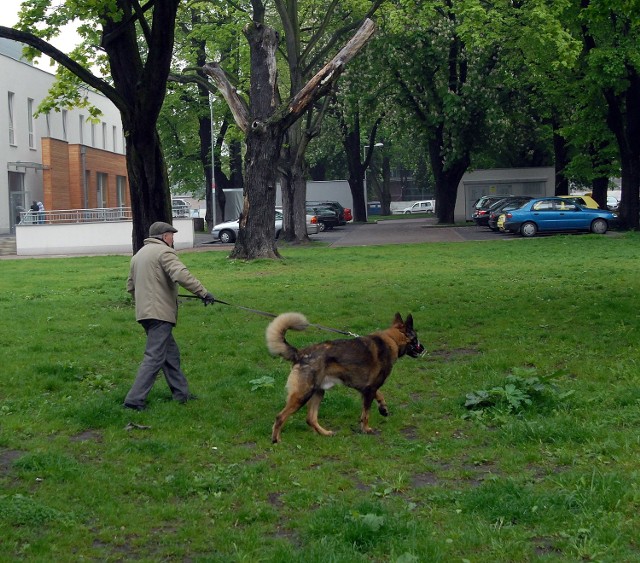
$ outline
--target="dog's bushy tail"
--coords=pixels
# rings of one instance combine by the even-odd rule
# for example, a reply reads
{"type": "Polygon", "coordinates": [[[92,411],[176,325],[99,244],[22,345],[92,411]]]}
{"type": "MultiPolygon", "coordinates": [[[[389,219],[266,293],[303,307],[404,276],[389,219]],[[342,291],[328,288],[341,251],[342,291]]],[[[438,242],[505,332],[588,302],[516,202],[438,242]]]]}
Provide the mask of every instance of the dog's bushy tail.
{"type": "Polygon", "coordinates": [[[288,360],[294,362],[298,360],[298,350],[287,342],[285,338],[286,332],[291,329],[301,331],[306,329],[309,325],[309,323],[304,315],[294,312],[288,312],[280,315],[273,320],[268,326],[266,330],[266,340],[267,346],[271,354],[275,355],[279,355],[288,360]]]}

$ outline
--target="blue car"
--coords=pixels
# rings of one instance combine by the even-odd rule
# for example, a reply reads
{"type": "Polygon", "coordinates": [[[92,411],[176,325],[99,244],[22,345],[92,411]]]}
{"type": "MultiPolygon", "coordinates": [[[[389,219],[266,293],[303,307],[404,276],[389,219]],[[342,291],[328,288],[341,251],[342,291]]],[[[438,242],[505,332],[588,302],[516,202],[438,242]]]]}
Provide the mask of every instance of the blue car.
{"type": "Polygon", "coordinates": [[[599,234],[603,234],[618,221],[617,214],[607,210],[586,208],[570,200],[557,197],[535,198],[516,209],[510,210],[505,214],[504,223],[504,231],[518,233],[525,237],[534,237],[537,233],[585,231],[599,234]]]}

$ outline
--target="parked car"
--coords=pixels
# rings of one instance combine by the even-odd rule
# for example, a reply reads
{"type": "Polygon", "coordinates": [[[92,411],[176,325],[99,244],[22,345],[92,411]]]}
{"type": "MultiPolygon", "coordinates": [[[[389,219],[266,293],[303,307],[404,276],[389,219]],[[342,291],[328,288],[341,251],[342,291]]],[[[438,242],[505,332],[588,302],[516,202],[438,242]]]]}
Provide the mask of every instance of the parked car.
{"type": "Polygon", "coordinates": [[[435,213],[435,200],[425,200],[416,202],[410,206],[403,209],[402,214],[424,213],[435,213]]]}
{"type": "Polygon", "coordinates": [[[560,197],[576,203],[581,206],[590,208],[594,209],[598,209],[600,208],[596,201],[592,197],[588,195],[563,195],[558,197],[560,197]]]}
{"type": "Polygon", "coordinates": [[[190,206],[185,200],[181,199],[174,198],[172,201],[172,218],[179,218],[190,217],[190,206]]]}
{"type": "Polygon", "coordinates": [[[480,207],[474,210],[471,219],[475,222],[477,226],[488,226],[489,216],[492,211],[497,208],[512,196],[504,196],[501,198],[496,200],[488,206],[484,207],[480,207]]]}
{"type": "MultiPolygon", "coordinates": [[[[239,231],[239,219],[224,222],[214,226],[211,232],[212,236],[224,243],[233,243],[237,238],[239,231]]],[[[321,231],[319,222],[316,216],[311,214],[306,214],[306,225],[308,234],[316,234],[321,231]]],[[[276,211],[275,223],[276,239],[278,238],[282,230],[283,216],[281,208],[277,208],[276,211]]]]}
{"type": "Polygon", "coordinates": [[[609,210],[613,211],[617,211],[619,207],[619,199],[612,195],[608,195],[607,198],[607,206],[609,210]]]}
{"type": "Polygon", "coordinates": [[[340,225],[340,220],[337,213],[329,207],[321,205],[307,205],[306,210],[307,214],[312,214],[316,216],[320,227],[321,232],[332,229],[336,226],[340,225]]]}
{"type": "Polygon", "coordinates": [[[477,200],[473,203],[471,210],[471,216],[473,219],[473,214],[477,210],[484,209],[488,208],[495,203],[507,197],[514,197],[507,194],[502,195],[486,195],[482,196],[477,200]]]}
{"type": "Polygon", "coordinates": [[[307,201],[305,205],[315,207],[319,206],[324,207],[328,207],[334,211],[335,211],[338,217],[338,225],[345,225],[348,220],[346,217],[345,209],[339,202],[335,201],[307,201]]]}
{"type": "MultiPolygon", "coordinates": [[[[307,234],[310,235],[316,234],[321,231],[320,224],[316,215],[307,213],[306,216],[306,224],[307,234]]],[[[276,207],[276,212],[282,214],[283,212],[283,207],[276,207]]]]}
{"type": "Polygon", "coordinates": [[[487,225],[491,230],[496,231],[500,230],[498,224],[499,217],[509,211],[520,207],[533,198],[530,196],[514,196],[499,201],[489,208],[489,216],[487,225]]]}
{"type": "Polygon", "coordinates": [[[598,234],[604,234],[609,228],[617,223],[617,215],[610,211],[584,207],[565,198],[555,197],[532,199],[521,207],[507,212],[504,221],[504,231],[518,233],[525,237],[533,237],[539,232],[555,232],[588,231],[598,234]]]}

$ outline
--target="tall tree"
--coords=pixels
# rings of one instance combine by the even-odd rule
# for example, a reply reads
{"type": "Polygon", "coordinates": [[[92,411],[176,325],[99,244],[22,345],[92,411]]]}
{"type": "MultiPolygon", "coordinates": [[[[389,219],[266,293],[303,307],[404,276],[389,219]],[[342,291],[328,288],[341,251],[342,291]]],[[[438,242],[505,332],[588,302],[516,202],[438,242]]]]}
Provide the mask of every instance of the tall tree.
{"type": "Polygon", "coordinates": [[[135,253],[141,246],[151,224],[159,220],[171,222],[171,204],[166,167],[156,126],[159,113],[163,103],[173,50],[175,20],[179,0],[156,0],[142,6],[135,0],[99,0],[89,3],[80,3],[70,0],[54,6],[51,0],[29,0],[24,3],[20,16],[20,22],[16,28],[0,27],[0,36],[19,41],[52,58],[69,72],[58,74],[67,85],[59,91],[64,91],[70,101],[69,92],[78,90],[80,83],[84,83],[102,93],[113,102],[120,112],[126,141],[127,166],[132,207],[133,223],[132,244],[135,253]],[[85,36],[85,43],[68,55],[55,48],[45,40],[55,36],[63,24],[74,20],[81,20],[80,32],[85,36]],[[99,61],[102,51],[106,58],[105,65],[112,82],[95,74],[90,70],[92,62],[99,61]]]}
{"type": "Polygon", "coordinates": [[[207,79],[201,67],[216,54],[221,53],[226,62],[226,68],[232,72],[235,80],[239,81],[243,56],[241,22],[246,15],[246,10],[238,4],[200,2],[183,5],[178,13],[174,58],[174,72],[170,73],[169,98],[163,107],[160,131],[170,163],[169,174],[174,186],[178,172],[186,168],[190,174],[189,182],[192,191],[197,191],[206,199],[207,207],[206,219],[210,229],[214,222],[225,221],[225,191],[232,188],[239,189],[243,188],[241,140],[225,102],[216,99],[217,90],[207,79]],[[177,131],[185,145],[194,145],[188,152],[184,152],[172,141],[177,131]]]}
{"type": "Polygon", "coordinates": [[[589,70],[584,81],[598,85],[607,107],[606,122],[614,136],[618,146],[622,185],[620,208],[621,219],[627,228],[639,229],[640,167],[640,3],[617,0],[606,2],[593,2],[589,0],[580,0],[579,20],[585,49],[585,59],[589,70]]]}
{"type": "Polygon", "coordinates": [[[291,98],[282,104],[280,97],[276,57],[279,40],[277,32],[265,23],[265,4],[260,0],[252,0],[253,20],[243,29],[250,48],[250,85],[248,102],[239,94],[219,64],[209,63],[204,67],[229,105],[236,122],[245,135],[246,145],[245,170],[245,192],[238,239],[231,255],[234,259],[280,258],[275,242],[275,204],[277,169],[274,165],[279,159],[285,134],[294,123],[303,116],[312,104],[328,94],[348,63],[362,48],[373,34],[375,27],[371,20],[366,20],[349,42],[291,98]]]}
{"type": "MultiPolygon", "coordinates": [[[[321,2],[290,0],[274,0],[284,38],[284,56],[288,73],[290,99],[295,96],[344,37],[358,27],[363,18],[371,18],[383,0],[373,0],[365,15],[354,3],[335,1],[321,2]]],[[[281,156],[280,167],[284,214],[284,226],[282,235],[285,239],[299,242],[308,240],[305,216],[306,184],[309,174],[305,154],[312,139],[320,134],[320,127],[327,108],[328,97],[324,104],[317,108],[313,104],[308,107],[305,119],[299,119],[288,128],[281,156]]],[[[364,216],[358,213],[359,209],[355,206],[356,220],[364,220],[364,216]]]]}
{"type": "Polygon", "coordinates": [[[458,184],[470,165],[472,152],[486,138],[488,109],[496,103],[496,90],[493,84],[497,62],[495,46],[491,40],[483,44],[469,41],[467,29],[486,24],[477,18],[483,13],[474,9],[473,2],[454,2],[450,0],[436,0],[419,3],[412,0],[402,0],[396,3],[392,17],[384,31],[385,56],[392,78],[397,84],[395,100],[408,111],[407,127],[414,127],[416,142],[423,142],[435,180],[438,221],[445,223],[453,222],[458,184]]]}

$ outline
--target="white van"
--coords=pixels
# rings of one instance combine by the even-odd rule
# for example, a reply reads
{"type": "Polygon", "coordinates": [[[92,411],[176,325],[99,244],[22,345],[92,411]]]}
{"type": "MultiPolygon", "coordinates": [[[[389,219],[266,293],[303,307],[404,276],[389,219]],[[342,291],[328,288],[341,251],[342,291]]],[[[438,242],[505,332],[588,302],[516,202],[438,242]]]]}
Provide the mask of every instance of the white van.
{"type": "Polygon", "coordinates": [[[402,212],[403,214],[424,213],[435,213],[435,201],[433,200],[417,201],[409,207],[405,208],[402,212]]]}

